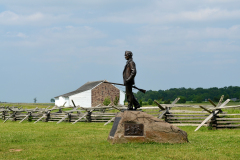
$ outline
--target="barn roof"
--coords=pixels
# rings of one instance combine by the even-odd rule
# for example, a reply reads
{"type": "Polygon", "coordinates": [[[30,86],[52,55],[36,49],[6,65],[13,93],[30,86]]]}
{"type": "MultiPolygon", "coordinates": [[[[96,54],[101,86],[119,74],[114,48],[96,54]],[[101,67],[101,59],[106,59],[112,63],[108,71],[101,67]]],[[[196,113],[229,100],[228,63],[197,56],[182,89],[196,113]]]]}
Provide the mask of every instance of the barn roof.
{"type": "Polygon", "coordinates": [[[91,81],[86,83],[80,87],[76,90],[62,95],[55,97],[56,98],[60,97],[60,96],[64,97],[68,97],[72,95],[76,94],[89,90],[93,88],[104,81],[105,80],[102,80],[98,81],[91,81]]]}

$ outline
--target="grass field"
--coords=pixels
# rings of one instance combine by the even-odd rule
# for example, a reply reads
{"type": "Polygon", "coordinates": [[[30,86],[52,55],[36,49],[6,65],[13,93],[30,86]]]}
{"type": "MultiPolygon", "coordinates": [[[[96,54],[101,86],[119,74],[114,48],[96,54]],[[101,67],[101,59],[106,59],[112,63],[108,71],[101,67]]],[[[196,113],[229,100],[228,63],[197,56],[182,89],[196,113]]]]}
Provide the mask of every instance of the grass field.
{"type": "Polygon", "coordinates": [[[86,123],[82,122],[73,125],[69,123],[62,123],[58,124],[54,123],[48,123],[40,122],[36,124],[27,121],[20,124],[17,122],[8,122],[3,124],[0,120],[0,159],[2,160],[9,159],[58,159],[189,159],[193,160],[198,159],[240,159],[239,145],[240,143],[240,130],[209,130],[205,127],[202,127],[199,131],[194,132],[195,127],[179,127],[188,133],[189,143],[185,144],[159,144],[155,143],[139,144],[135,143],[123,144],[115,144],[113,145],[107,142],[107,138],[112,125],[112,123],[106,126],[102,125],[105,123],[86,123]]]}
{"type": "MultiPolygon", "coordinates": [[[[10,107],[12,106],[21,107],[29,109],[36,108],[36,107],[41,108],[45,108],[49,106],[53,106],[52,107],[56,104],[52,103],[0,103],[0,107],[3,106],[10,106],[10,107]]],[[[195,103],[187,101],[185,104],[188,105],[213,105],[209,102],[195,103]]],[[[227,106],[236,105],[240,105],[240,102],[232,102],[230,101],[227,105],[227,106]]],[[[147,106],[143,106],[146,107],[150,105],[145,105],[147,106]]],[[[154,106],[156,106],[155,104],[154,106]]]]}
{"type": "Polygon", "coordinates": [[[54,103],[0,103],[0,107],[3,106],[9,106],[9,107],[13,106],[17,107],[21,107],[25,109],[32,109],[37,107],[40,108],[47,108],[48,106],[52,106],[52,107],[56,104],[54,103]]]}

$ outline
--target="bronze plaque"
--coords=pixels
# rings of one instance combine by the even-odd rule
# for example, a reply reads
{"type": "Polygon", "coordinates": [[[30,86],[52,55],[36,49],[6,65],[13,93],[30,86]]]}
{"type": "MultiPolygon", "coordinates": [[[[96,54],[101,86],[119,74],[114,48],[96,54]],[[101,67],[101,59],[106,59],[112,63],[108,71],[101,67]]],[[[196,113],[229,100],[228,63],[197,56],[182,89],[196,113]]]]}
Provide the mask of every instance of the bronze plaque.
{"type": "Polygon", "coordinates": [[[125,131],[124,135],[127,136],[143,136],[144,130],[144,125],[142,124],[126,123],[125,126],[125,131]]]}

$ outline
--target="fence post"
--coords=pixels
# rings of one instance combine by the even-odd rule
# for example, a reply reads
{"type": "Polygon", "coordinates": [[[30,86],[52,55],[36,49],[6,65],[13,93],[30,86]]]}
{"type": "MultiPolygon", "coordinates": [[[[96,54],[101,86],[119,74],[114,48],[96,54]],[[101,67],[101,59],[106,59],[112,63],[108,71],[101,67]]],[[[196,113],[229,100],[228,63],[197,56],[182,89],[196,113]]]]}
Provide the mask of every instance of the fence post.
{"type": "Polygon", "coordinates": [[[46,114],[46,118],[44,118],[43,122],[44,120],[44,122],[48,122],[50,118],[50,112],[47,112],[46,114]]]}
{"type": "Polygon", "coordinates": [[[2,116],[2,120],[5,120],[6,118],[6,111],[3,111],[2,116]]]}
{"type": "Polygon", "coordinates": [[[29,114],[28,119],[29,123],[30,122],[32,121],[32,112],[27,113],[29,114]]]}
{"type": "Polygon", "coordinates": [[[102,113],[105,113],[106,109],[102,109],[102,113]]]}
{"type": "Polygon", "coordinates": [[[62,113],[62,108],[59,108],[59,109],[58,113],[62,113]]]}
{"type": "Polygon", "coordinates": [[[71,122],[71,113],[68,113],[68,122],[71,122]]]}
{"type": "Polygon", "coordinates": [[[12,121],[16,121],[17,119],[17,115],[16,117],[17,112],[13,113],[13,114],[12,118],[13,117],[12,121]]]}
{"type": "Polygon", "coordinates": [[[91,116],[92,112],[88,111],[87,110],[88,113],[86,117],[87,121],[90,122],[92,121],[91,116]]]}
{"type": "Polygon", "coordinates": [[[169,109],[169,107],[166,107],[166,111],[164,115],[164,118],[165,122],[168,122],[168,117],[171,116],[166,114],[170,114],[169,109]]]}
{"type": "Polygon", "coordinates": [[[165,122],[168,122],[168,117],[165,113],[164,118],[165,122]]]}
{"type": "Polygon", "coordinates": [[[207,127],[211,130],[216,130],[217,128],[217,122],[216,117],[217,119],[217,114],[213,114],[213,118],[212,116],[211,120],[209,124],[209,127],[207,127]]]}

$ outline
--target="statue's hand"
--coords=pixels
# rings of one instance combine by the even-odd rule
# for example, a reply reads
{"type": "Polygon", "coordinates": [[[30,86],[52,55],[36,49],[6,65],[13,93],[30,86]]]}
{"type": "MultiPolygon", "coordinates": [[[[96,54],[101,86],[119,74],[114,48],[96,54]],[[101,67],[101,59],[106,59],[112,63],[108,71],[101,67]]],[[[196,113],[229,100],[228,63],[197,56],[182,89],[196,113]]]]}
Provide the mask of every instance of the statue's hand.
{"type": "Polygon", "coordinates": [[[131,74],[126,80],[126,82],[130,82],[134,77],[133,73],[131,73],[131,74]]]}
{"type": "Polygon", "coordinates": [[[132,74],[127,78],[126,82],[130,82],[133,78],[132,74]]]}

